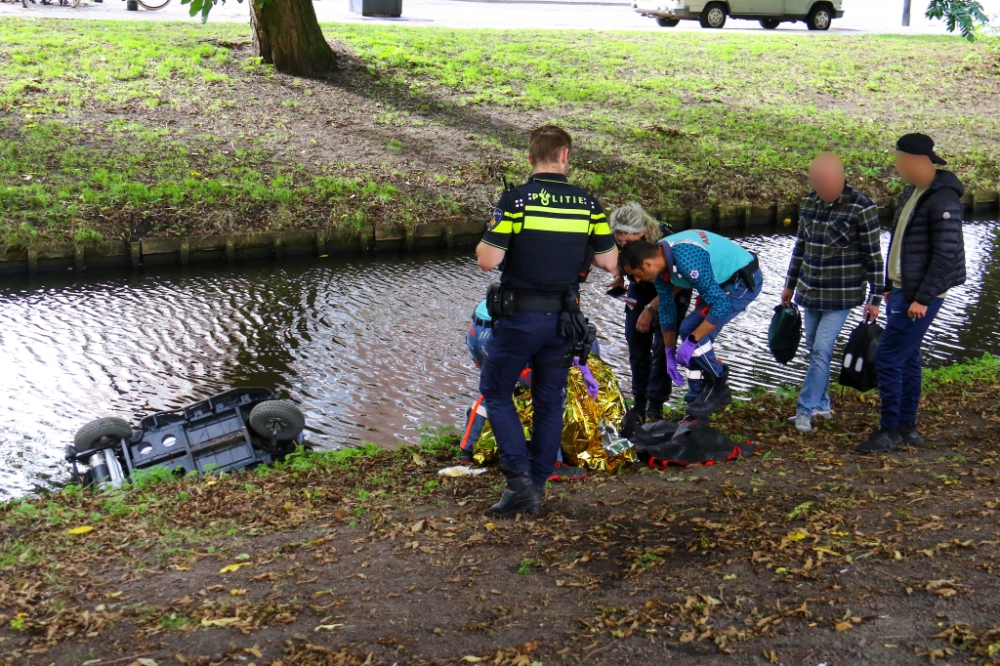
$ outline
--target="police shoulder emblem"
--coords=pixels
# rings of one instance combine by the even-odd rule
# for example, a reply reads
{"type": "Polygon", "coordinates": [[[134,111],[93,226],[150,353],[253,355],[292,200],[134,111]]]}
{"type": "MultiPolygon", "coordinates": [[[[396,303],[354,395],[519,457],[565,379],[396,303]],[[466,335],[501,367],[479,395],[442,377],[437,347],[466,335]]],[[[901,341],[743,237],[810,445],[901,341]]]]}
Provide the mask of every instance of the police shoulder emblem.
{"type": "Polygon", "coordinates": [[[503,217],[504,211],[499,207],[495,209],[495,211],[492,220],[490,224],[490,230],[494,230],[499,224],[503,217]]]}
{"type": "Polygon", "coordinates": [[[698,270],[694,269],[689,272],[689,277],[692,279],[698,279],[700,274],[698,270]]]}

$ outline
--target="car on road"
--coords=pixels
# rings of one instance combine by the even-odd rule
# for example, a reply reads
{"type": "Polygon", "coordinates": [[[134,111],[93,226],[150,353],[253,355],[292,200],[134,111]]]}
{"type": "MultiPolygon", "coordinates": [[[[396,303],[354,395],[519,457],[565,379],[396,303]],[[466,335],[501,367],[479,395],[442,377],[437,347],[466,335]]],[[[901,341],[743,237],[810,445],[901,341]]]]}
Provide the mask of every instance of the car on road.
{"type": "Polygon", "coordinates": [[[644,16],[654,18],[659,25],[665,27],[674,27],[682,20],[698,20],[703,28],[719,29],[724,26],[728,17],[739,19],[757,20],[764,29],[775,29],[783,22],[804,21],[810,30],[827,30],[834,19],[842,18],[844,13],[841,0],[633,0],[633,9],[644,16]]]}

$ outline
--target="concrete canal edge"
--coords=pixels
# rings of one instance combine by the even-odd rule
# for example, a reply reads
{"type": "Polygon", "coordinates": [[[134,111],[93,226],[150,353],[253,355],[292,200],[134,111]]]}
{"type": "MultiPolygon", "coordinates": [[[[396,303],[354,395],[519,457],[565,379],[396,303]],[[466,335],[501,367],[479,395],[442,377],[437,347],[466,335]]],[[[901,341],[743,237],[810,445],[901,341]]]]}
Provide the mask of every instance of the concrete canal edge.
{"type": "MultiPolygon", "coordinates": [[[[0,275],[116,267],[136,269],[149,266],[186,265],[197,263],[286,258],[305,255],[322,256],[367,252],[461,247],[477,244],[485,228],[485,222],[470,222],[421,224],[413,227],[369,227],[328,230],[306,230],[221,236],[201,236],[115,240],[84,245],[57,243],[28,247],[0,246],[0,275]]],[[[737,205],[708,206],[691,209],[670,209],[654,212],[677,231],[689,228],[709,229],[724,232],[764,230],[772,227],[793,228],[798,217],[798,203],[753,206],[737,205]]],[[[1000,191],[978,191],[967,194],[962,200],[968,212],[982,214],[1000,211],[1000,191]]],[[[893,217],[895,199],[878,201],[881,219],[886,223],[893,217]]]]}

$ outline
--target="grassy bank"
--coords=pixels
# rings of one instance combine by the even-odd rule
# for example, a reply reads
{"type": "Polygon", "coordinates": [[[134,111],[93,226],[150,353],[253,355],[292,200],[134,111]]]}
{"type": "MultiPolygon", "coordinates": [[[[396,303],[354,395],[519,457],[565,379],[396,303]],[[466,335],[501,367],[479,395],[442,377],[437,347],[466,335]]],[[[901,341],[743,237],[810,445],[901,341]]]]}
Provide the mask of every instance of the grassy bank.
{"type": "Polygon", "coordinates": [[[436,469],[455,461],[455,440],[446,432],[429,432],[422,446],[303,454],[273,468],[209,479],[142,478],[133,488],[96,494],[75,489],[0,507],[0,665],[132,663],[298,665],[481,663],[526,666],[535,663],[729,663],[722,655],[734,654],[733,663],[873,663],[900,666],[936,660],[990,665],[1000,650],[1000,602],[994,592],[1000,508],[1000,360],[987,359],[928,373],[922,424],[929,448],[874,458],[855,456],[852,447],[878,419],[873,399],[850,392],[834,396],[838,420],[802,436],[783,421],[795,404],[766,393],[721,415],[719,426],[763,445],[761,454],[731,463],[655,473],[639,467],[548,490],[546,514],[532,521],[491,521],[482,513],[498,495],[503,481],[496,469],[476,479],[441,479],[436,469]]]}
{"type": "Polygon", "coordinates": [[[917,128],[932,134],[956,171],[974,188],[997,189],[1000,178],[1000,119],[995,112],[1000,80],[996,53],[956,38],[744,35],[697,32],[622,33],[466,30],[328,24],[324,31],[344,55],[344,71],[325,81],[307,81],[276,74],[250,57],[248,27],[229,24],[193,25],[4,19],[0,26],[0,243],[89,242],[103,238],[413,223],[486,216],[503,177],[522,179],[525,129],[548,120],[571,128],[578,138],[574,178],[613,206],[635,198],[654,208],[795,200],[804,192],[807,159],[818,150],[837,149],[848,161],[851,180],[874,197],[890,196],[900,188],[889,168],[894,137],[917,128]]]}

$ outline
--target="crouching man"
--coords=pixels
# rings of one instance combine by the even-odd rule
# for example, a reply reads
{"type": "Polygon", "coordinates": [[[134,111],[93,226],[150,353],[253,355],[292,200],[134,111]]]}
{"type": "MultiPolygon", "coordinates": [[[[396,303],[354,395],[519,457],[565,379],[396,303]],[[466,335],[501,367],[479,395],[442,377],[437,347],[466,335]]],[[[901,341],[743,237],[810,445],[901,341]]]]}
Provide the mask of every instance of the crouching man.
{"type": "Polygon", "coordinates": [[[659,294],[659,316],[666,354],[668,374],[679,387],[685,383],[677,365],[688,367],[688,391],[685,397],[688,414],[696,418],[705,418],[733,400],[728,383],[728,369],[715,357],[714,342],[722,328],[742,312],[762,291],[763,277],[756,257],[740,245],[719,235],[701,230],[688,230],[665,237],[655,245],[641,240],[629,243],[622,250],[624,268],[633,278],[654,284],[659,294]],[[677,313],[673,294],[683,289],[694,289],[698,295],[694,311],[676,327],[677,313]],[[678,335],[683,342],[677,346],[678,335]]]}

